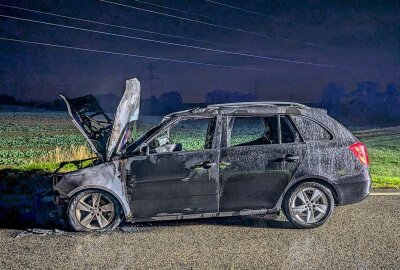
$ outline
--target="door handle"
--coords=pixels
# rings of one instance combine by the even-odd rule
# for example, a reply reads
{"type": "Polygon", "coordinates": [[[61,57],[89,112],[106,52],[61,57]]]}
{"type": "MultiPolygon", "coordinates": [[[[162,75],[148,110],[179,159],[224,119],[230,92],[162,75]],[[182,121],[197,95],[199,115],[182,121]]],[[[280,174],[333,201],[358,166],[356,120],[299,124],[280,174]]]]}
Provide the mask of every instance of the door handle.
{"type": "Polygon", "coordinates": [[[300,160],[300,157],[295,155],[289,154],[285,156],[284,160],[288,162],[292,162],[300,160]]]}
{"type": "Polygon", "coordinates": [[[278,158],[273,161],[277,162],[281,162],[285,161],[288,162],[292,162],[300,160],[300,157],[295,155],[289,154],[285,156],[284,157],[278,158]]]}
{"type": "Polygon", "coordinates": [[[197,164],[191,167],[191,169],[209,169],[216,164],[215,162],[205,161],[199,164],[197,164]]]}
{"type": "Polygon", "coordinates": [[[285,161],[285,157],[281,157],[283,158],[278,158],[273,161],[277,162],[281,162],[285,161]]]}

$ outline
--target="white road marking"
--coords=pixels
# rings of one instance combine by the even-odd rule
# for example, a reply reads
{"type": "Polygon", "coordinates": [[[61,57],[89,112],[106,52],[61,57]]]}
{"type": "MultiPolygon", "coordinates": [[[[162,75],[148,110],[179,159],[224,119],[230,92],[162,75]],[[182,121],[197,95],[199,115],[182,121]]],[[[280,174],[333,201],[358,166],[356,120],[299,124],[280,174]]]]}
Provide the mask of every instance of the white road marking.
{"type": "Polygon", "coordinates": [[[370,193],[370,195],[377,196],[400,196],[400,192],[384,192],[386,193],[380,192],[373,192],[375,193],[370,193]]]}

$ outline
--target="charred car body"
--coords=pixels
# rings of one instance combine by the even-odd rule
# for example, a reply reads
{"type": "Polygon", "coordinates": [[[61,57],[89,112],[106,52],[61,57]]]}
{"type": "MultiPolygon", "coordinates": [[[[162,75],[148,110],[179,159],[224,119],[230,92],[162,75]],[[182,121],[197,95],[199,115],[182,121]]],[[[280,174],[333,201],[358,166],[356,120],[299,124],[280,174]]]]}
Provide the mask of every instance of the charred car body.
{"type": "Polygon", "coordinates": [[[291,223],[300,228],[312,228],[323,224],[331,215],[335,206],[359,201],[368,196],[371,182],[368,169],[368,157],[365,146],[356,139],[348,130],[322,110],[295,103],[267,102],[220,104],[175,113],[165,116],[160,124],[150,129],[137,139],[132,141],[132,125],[138,114],[140,86],[136,79],[127,81],[127,88],[116,113],[114,122],[105,114],[92,96],[70,99],[65,99],[74,122],[84,135],[98,157],[92,166],[61,175],[54,185],[58,202],[67,202],[69,221],[74,230],[103,230],[116,228],[122,219],[133,222],[249,215],[284,212],[291,223]]]}

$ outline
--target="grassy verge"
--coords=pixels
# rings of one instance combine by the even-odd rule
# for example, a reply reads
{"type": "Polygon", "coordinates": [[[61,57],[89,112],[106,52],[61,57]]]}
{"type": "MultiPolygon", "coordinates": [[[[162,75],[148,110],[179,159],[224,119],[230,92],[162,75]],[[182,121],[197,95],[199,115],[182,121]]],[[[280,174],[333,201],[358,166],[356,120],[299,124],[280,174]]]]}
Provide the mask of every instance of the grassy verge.
{"type": "Polygon", "coordinates": [[[393,188],[400,189],[400,134],[395,135],[379,136],[362,139],[361,140],[367,145],[371,164],[370,168],[372,179],[373,184],[373,188],[393,188]]]}
{"type": "MultiPolygon", "coordinates": [[[[39,171],[45,173],[49,173],[53,172],[58,169],[61,162],[66,161],[81,160],[89,158],[95,156],[86,145],[80,145],[78,146],[72,145],[68,147],[67,146],[61,147],[56,146],[56,148],[52,150],[48,151],[43,155],[35,158],[27,159],[25,163],[17,164],[4,164],[0,165],[0,170],[12,170],[24,172],[35,171],[39,171]]],[[[67,164],[60,169],[59,172],[67,172],[72,171],[77,169],[76,165],[71,164],[67,164]]],[[[86,161],[81,165],[84,167],[90,164],[92,161],[86,161]]]]}
{"type": "MultiPolygon", "coordinates": [[[[45,173],[51,173],[55,171],[55,170],[59,168],[60,164],[59,162],[48,162],[44,163],[37,163],[18,165],[0,165],[0,170],[14,170],[18,171],[25,172],[39,171],[45,173]]],[[[73,171],[79,168],[72,163],[64,166],[58,171],[62,173],[73,171]]],[[[93,161],[90,160],[82,162],[82,168],[89,166],[92,162],[93,161]]]]}

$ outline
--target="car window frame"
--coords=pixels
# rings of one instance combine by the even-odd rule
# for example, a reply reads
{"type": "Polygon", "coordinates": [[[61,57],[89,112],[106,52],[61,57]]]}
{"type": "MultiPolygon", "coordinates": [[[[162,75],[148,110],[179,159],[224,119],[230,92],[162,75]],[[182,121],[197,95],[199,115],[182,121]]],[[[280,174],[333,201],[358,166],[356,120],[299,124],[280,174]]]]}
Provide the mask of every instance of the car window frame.
{"type": "Polygon", "coordinates": [[[259,146],[269,146],[286,145],[290,145],[305,144],[305,140],[292,119],[290,118],[290,114],[280,113],[270,113],[266,114],[226,114],[224,119],[224,127],[222,131],[224,135],[224,139],[221,138],[221,148],[231,148],[259,146]],[[270,117],[275,115],[278,119],[278,143],[274,144],[247,145],[241,146],[228,146],[229,120],[230,118],[239,117],[256,117],[261,118],[266,117],[270,117]],[[292,125],[294,132],[298,133],[300,141],[298,142],[286,143],[282,143],[281,128],[281,116],[286,116],[292,125]]]}
{"type": "MultiPolygon", "coordinates": [[[[207,149],[192,150],[184,151],[169,152],[159,153],[149,153],[149,156],[160,155],[178,154],[189,153],[193,153],[205,151],[207,152],[212,151],[219,149],[219,143],[216,136],[222,132],[218,132],[219,125],[221,127],[221,118],[216,115],[196,115],[194,116],[185,116],[173,118],[162,128],[147,140],[138,148],[140,153],[144,148],[148,147],[149,143],[153,141],[159,134],[167,130],[172,128],[177,125],[181,122],[186,120],[203,119],[209,119],[216,118],[216,125],[214,131],[212,142],[212,147],[207,149]]],[[[207,131],[208,133],[208,126],[207,131]]]]}
{"type": "Polygon", "coordinates": [[[304,137],[303,136],[293,120],[290,114],[279,114],[279,119],[280,137],[280,144],[290,145],[293,144],[305,143],[304,137]],[[289,121],[293,132],[297,132],[297,133],[299,136],[299,142],[286,143],[282,143],[281,132],[281,119],[282,117],[286,117],[289,121]]]}
{"type": "Polygon", "coordinates": [[[296,115],[297,117],[301,117],[305,119],[309,120],[320,126],[327,131],[331,138],[326,140],[319,139],[317,140],[306,140],[304,136],[298,127],[294,119],[292,119],[292,116],[288,116],[290,117],[292,122],[296,127],[299,133],[303,138],[303,141],[306,142],[329,142],[336,141],[336,139],[337,139],[335,135],[328,127],[317,120],[311,117],[303,115],[296,115]]]}

